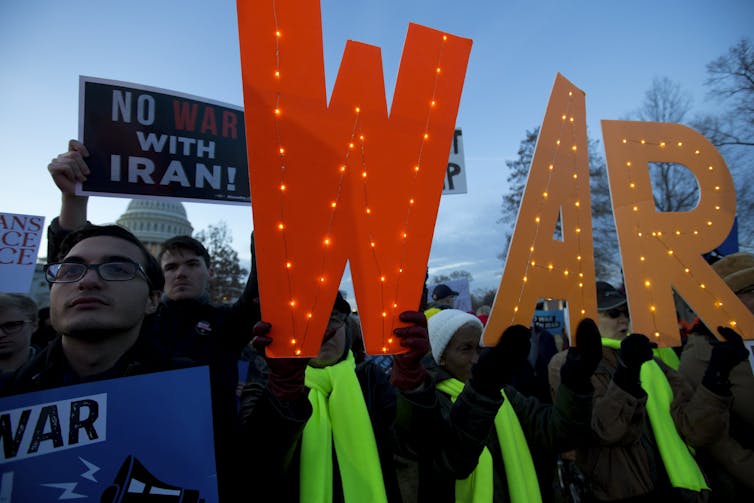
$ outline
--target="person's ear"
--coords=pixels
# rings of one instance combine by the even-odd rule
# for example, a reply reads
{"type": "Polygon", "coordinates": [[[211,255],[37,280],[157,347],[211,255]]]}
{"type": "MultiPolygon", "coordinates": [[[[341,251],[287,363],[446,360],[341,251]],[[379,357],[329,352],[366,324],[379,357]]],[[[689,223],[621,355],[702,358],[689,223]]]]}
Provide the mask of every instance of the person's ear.
{"type": "Polygon", "coordinates": [[[146,301],[145,310],[145,314],[153,314],[157,310],[162,292],[158,290],[151,290],[146,301]]]}

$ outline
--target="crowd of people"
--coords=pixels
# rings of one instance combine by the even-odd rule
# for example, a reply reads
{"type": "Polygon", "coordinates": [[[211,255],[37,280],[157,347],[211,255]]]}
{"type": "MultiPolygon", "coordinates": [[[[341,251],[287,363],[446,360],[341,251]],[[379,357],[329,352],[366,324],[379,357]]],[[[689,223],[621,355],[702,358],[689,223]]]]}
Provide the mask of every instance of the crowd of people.
{"type": "MultiPolygon", "coordinates": [[[[50,285],[49,321],[54,337],[41,324],[35,302],[21,294],[0,294],[0,396],[201,365],[209,368],[219,501],[522,502],[754,501],[754,379],[742,335],[727,327],[710,328],[697,321],[674,359],[663,354],[644,334],[632,333],[627,299],[619,287],[597,281],[597,319],[583,318],[571,335],[569,346],[541,361],[532,352],[533,326],[507,326],[494,346],[482,348],[481,337],[488,312],[479,315],[452,307],[456,292],[444,285],[427,294],[399,318],[406,325],[393,331],[405,353],[376,359],[364,353],[358,316],[339,292],[316,358],[268,358],[265,349],[272,341],[270,324],[261,319],[252,237],[252,266],[244,293],[231,305],[211,305],[207,293],[213,263],[202,243],[187,235],[167,240],[155,258],[131,232],[117,225],[95,225],[87,221],[87,197],[75,195],[75,184],[87,178],[86,146],[72,139],[67,150],[47,167],[62,196],[61,214],[49,224],[46,278],[50,285]],[[238,361],[248,360],[248,373],[238,382],[238,361]],[[537,377],[550,386],[543,393],[537,377]]],[[[712,266],[745,305],[754,312],[754,255],[736,252],[712,266]]]]}

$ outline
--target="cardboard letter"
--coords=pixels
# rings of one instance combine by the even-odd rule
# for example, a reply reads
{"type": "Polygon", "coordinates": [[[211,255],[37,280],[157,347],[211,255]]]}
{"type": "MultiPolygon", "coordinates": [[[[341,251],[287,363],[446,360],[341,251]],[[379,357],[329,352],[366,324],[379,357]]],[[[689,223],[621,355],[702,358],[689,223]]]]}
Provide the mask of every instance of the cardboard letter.
{"type": "Polygon", "coordinates": [[[483,337],[485,345],[494,345],[507,327],[513,324],[531,325],[537,301],[541,298],[557,298],[567,300],[570,326],[574,328],[582,317],[596,315],[594,267],[584,93],[558,73],[538,139],[530,171],[508,253],[502,278],[483,337]],[[552,239],[560,215],[563,240],[552,239]]]}
{"type": "Polygon", "coordinates": [[[679,345],[679,333],[671,286],[680,295],[715,334],[717,325],[731,326],[746,339],[754,338],[754,317],[706,262],[702,256],[723,242],[731,229],[736,211],[736,196],[731,175],[723,159],[713,145],[698,132],[679,124],[604,120],[602,124],[613,209],[620,246],[633,332],[643,333],[664,347],[679,345]],[[699,203],[689,212],[658,212],[655,207],[649,173],[650,162],[668,162],[682,164],[695,176],[699,187],[699,203]]]}
{"type": "Polygon", "coordinates": [[[393,104],[388,117],[379,48],[348,42],[329,107],[326,98],[319,0],[293,2],[237,1],[250,180],[261,303],[264,319],[272,324],[270,356],[317,355],[346,263],[349,259],[368,353],[390,353],[403,350],[391,339],[401,311],[418,309],[431,242],[471,41],[410,24],[395,90],[393,104]]]}

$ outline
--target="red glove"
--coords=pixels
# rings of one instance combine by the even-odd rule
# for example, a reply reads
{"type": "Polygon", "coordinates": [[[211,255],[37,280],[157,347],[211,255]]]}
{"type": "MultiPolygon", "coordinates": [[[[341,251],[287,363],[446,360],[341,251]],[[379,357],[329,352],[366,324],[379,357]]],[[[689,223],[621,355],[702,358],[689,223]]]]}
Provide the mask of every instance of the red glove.
{"type": "Polygon", "coordinates": [[[271,393],[275,395],[281,401],[291,401],[299,398],[306,393],[305,380],[305,372],[309,359],[305,358],[266,358],[264,349],[272,342],[272,338],[268,335],[272,325],[263,321],[258,321],[253,328],[253,336],[251,343],[255,350],[261,355],[265,357],[269,370],[269,374],[267,386],[271,393]]]}
{"type": "Polygon", "coordinates": [[[417,388],[426,380],[427,372],[421,362],[422,358],[430,351],[430,346],[427,328],[427,321],[424,313],[416,311],[405,311],[398,316],[401,321],[412,324],[411,326],[394,329],[394,333],[400,340],[400,345],[410,350],[406,353],[394,356],[391,374],[391,382],[397,389],[409,391],[417,388]]]}

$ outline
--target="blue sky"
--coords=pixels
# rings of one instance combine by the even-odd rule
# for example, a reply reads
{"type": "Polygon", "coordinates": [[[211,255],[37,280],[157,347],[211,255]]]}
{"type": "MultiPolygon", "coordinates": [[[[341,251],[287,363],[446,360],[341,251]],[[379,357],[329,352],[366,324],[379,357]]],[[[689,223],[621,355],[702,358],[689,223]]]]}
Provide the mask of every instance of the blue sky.
{"type": "MultiPolygon", "coordinates": [[[[489,1],[463,2],[440,0],[325,0],[321,1],[328,90],[332,88],[346,39],[381,46],[387,91],[390,100],[408,23],[414,22],[474,40],[457,121],[463,132],[468,194],[444,196],[441,201],[430,260],[430,274],[447,274],[459,268],[473,273],[472,290],[497,288],[503,268],[499,256],[512,222],[499,223],[501,196],[507,191],[505,160],[513,160],[524,133],[541,122],[555,76],[559,72],[585,91],[589,134],[601,139],[600,119],[622,119],[638,108],[654,77],[667,77],[680,83],[693,99],[693,112],[715,111],[715,103],[705,100],[705,65],[724,53],[742,37],[754,38],[754,3],[748,0],[607,2],[603,1],[489,1]]],[[[132,82],[186,93],[236,105],[243,106],[235,0],[162,0],[118,2],[87,0],[52,1],[28,0],[0,2],[0,96],[3,103],[0,115],[0,149],[3,153],[0,212],[44,215],[48,223],[59,211],[59,194],[45,167],[78,133],[78,76],[83,75],[132,82]]],[[[242,259],[249,259],[250,207],[187,203],[185,208],[196,231],[225,220],[242,259]]],[[[114,222],[125,209],[129,199],[94,197],[89,203],[90,219],[98,223],[114,222]]]]}

